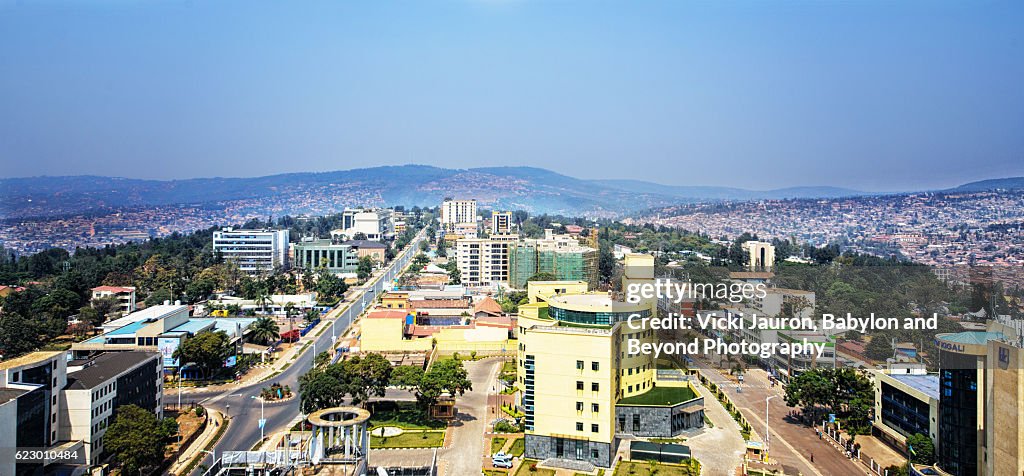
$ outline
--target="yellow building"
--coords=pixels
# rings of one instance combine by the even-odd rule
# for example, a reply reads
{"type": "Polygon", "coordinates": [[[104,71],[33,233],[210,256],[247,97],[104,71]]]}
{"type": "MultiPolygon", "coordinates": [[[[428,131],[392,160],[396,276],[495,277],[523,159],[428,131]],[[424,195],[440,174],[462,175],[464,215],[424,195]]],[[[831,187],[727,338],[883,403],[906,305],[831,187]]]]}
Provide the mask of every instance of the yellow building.
{"type": "MultiPolygon", "coordinates": [[[[620,433],[641,437],[667,437],[703,424],[703,400],[685,380],[659,381],[654,358],[648,354],[629,355],[626,343],[632,338],[644,343],[655,341],[655,333],[644,325],[631,326],[627,323],[631,315],[639,325],[642,318],[655,317],[656,303],[653,299],[630,304],[607,293],[587,292],[587,283],[582,281],[529,282],[528,291],[529,303],[520,306],[517,386],[521,392],[520,405],[525,413],[526,457],[539,459],[556,458],[583,461],[602,467],[610,467],[617,449],[620,433]]],[[[653,257],[645,255],[628,255],[623,280],[624,290],[630,282],[653,281],[653,257]]]]}

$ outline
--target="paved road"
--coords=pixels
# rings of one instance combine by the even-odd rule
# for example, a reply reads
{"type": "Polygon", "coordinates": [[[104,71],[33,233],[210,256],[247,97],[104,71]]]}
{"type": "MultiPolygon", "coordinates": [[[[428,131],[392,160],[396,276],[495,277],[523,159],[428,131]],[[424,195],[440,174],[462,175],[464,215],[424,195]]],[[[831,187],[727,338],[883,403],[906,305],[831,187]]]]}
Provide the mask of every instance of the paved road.
{"type": "MultiPolygon", "coordinates": [[[[196,401],[225,413],[231,419],[228,429],[213,449],[219,455],[224,451],[239,451],[251,449],[260,439],[260,429],[258,423],[261,413],[261,403],[254,398],[268,382],[244,385],[227,390],[199,391],[183,394],[183,401],[196,401]]],[[[334,324],[334,329],[339,337],[375,298],[381,292],[386,288],[418,251],[420,242],[425,238],[423,230],[387,268],[352,297],[353,301],[346,311],[339,313],[334,324]]],[[[269,435],[285,429],[299,413],[298,398],[283,402],[265,404],[262,410],[266,421],[265,434],[269,435]]],[[[301,354],[287,369],[272,380],[298,390],[298,377],[311,367],[314,354],[311,347],[301,354]]],[[[332,331],[328,330],[315,340],[318,353],[331,347],[332,331]]],[[[193,474],[200,474],[197,469],[193,474]]]]}
{"type": "Polygon", "coordinates": [[[868,473],[863,466],[847,458],[827,444],[816,437],[814,431],[800,424],[787,421],[786,416],[793,409],[785,405],[784,391],[779,384],[771,388],[766,372],[760,369],[751,369],[746,372],[741,392],[737,392],[737,384],[710,367],[698,359],[695,366],[701,369],[703,374],[722,388],[741,411],[758,435],[765,434],[765,399],[770,395],[776,396],[769,401],[770,457],[787,467],[796,469],[805,475],[825,476],[834,475],[855,475],[868,473]],[[809,460],[813,453],[814,463],[809,460]]]}
{"type": "MultiPolygon", "coordinates": [[[[465,363],[469,377],[473,384],[473,389],[457,400],[458,417],[450,431],[450,444],[445,448],[437,450],[438,460],[443,462],[443,474],[455,476],[481,474],[482,464],[484,431],[491,416],[487,415],[488,407],[488,397],[493,393],[492,388],[502,364],[502,358],[489,358],[478,361],[465,363]]],[[[371,450],[370,459],[370,466],[423,466],[429,464],[433,456],[434,449],[408,449],[404,450],[371,450]]]]}

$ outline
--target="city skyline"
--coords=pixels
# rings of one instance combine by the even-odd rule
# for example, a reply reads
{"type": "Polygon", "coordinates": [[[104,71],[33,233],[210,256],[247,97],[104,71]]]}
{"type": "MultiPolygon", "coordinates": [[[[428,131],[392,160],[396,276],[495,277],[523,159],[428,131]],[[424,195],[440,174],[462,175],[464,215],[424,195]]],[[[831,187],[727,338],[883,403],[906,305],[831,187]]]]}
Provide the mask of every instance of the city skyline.
{"type": "Polygon", "coordinates": [[[1010,2],[899,2],[757,4],[654,3],[628,6],[601,3],[467,2],[440,4],[315,4],[301,10],[259,3],[210,5],[98,3],[6,3],[0,6],[0,40],[19,47],[6,51],[0,90],[0,152],[7,160],[3,177],[90,174],[139,178],[246,177],[412,163],[458,168],[498,165],[538,166],[576,177],[638,179],[672,185],[730,186],[759,190],[796,186],[838,186],[873,192],[937,189],[982,179],[1024,175],[1023,94],[1015,85],[1024,72],[1017,50],[1024,7],[1010,2]]]}

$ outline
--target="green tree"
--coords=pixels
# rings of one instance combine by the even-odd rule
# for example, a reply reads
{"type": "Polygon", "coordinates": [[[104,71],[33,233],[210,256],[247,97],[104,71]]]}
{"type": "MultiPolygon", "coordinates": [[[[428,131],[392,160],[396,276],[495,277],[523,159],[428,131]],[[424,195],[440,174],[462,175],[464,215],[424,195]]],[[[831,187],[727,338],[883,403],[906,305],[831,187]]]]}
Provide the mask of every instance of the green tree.
{"type": "Polygon", "coordinates": [[[370,256],[364,256],[359,258],[357,269],[357,276],[360,281],[364,281],[370,277],[376,265],[374,259],[370,256]]]}
{"type": "Polygon", "coordinates": [[[174,296],[171,291],[165,288],[161,288],[151,292],[144,301],[147,307],[163,304],[166,301],[174,301],[174,296]]]}
{"type": "Polygon", "coordinates": [[[183,341],[171,356],[176,359],[183,365],[187,363],[193,362],[202,370],[205,377],[209,377],[211,372],[221,368],[224,362],[232,354],[232,348],[227,334],[223,331],[202,332],[183,341]]]}
{"type": "Polygon", "coordinates": [[[106,297],[93,299],[90,304],[98,312],[98,321],[95,325],[99,325],[103,323],[115,313],[119,307],[119,302],[115,296],[110,296],[106,297]]]}
{"type": "Polygon", "coordinates": [[[528,282],[535,281],[553,281],[557,280],[557,276],[552,273],[548,272],[541,272],[534,275],[527,279],[528,282]]]}
{"type": "Polygon", "coordinates": [[[273,318],[264,316],[259,318],[252,324],[250,334],[252,341],[266,345],[277,340],[280,336],[280,331],[279,326],[273,318]]]}
{"type": "Polygon", "coordinates": [[[177,425],[165,424],[152,412],[135,405],[126,405],[117,409],[114,420],[107,430],[104,436],[105,449],[111,453],[114,459],[119,465],[123,474],[144,474],[155,469],[162,463],[166,446],[170,437],[177,432],[177,425]]]}
{"type": "Polygon", "coordinates": [[[303,412],[308,414],[321,409],[339,406],[344,402],[345,389],[342,382],[336,375],[332,375],[331,369],[335,365],[330,365],[322,369],[314,369],[300,376],[299,383],[300,405],[303,412]]]}
{"type": "Polygon", "coordinates": [[[346,377],[344,383],[345,391],[352,399],[352,404],[358,405],[364,403],[372,396],[380,397],[385,395],[386,388],[390,382],[391,378],[392,367],[389,361],[379,354],[375,353],[370,353],[363,356],[356,356],[341,362],[346,377]]]}
{"type": "Polygon", "coordinates": [[[417,388],[420,384],[424,375],[424,371],[422,367],[415,365],[401,365],[393,368],[391,375],[391,379],[390,384],[403,389],[410,390],[417,388]]]}
{"type": "Polygon", "coordinates": [[[423,405],[427,406],[436,403],[440,396],[447,392],[450,396],[462,395],[467,391],[472,389],[472,383],[468,378],[468,373],[459,359],[445,359],[436,362],[424,375],[417,390],[417,399],[423,405]]]}
{"type": "Polygon", "coordinates": [[[935,463],[935,449],[934,444],[928,436],[918,433],[908,437],[907,442],[911,457],[911,461],[916,464],[922,464],[929,465],[935,463]]]}
{"type": "Polygon", "coordinates": [[[877,361],[885,361],[885,360],[893,357],[894,350],[888,336],[884,334],[875,334],[870,341],[865,347],[865,353],[867,357],[877,361]]]}

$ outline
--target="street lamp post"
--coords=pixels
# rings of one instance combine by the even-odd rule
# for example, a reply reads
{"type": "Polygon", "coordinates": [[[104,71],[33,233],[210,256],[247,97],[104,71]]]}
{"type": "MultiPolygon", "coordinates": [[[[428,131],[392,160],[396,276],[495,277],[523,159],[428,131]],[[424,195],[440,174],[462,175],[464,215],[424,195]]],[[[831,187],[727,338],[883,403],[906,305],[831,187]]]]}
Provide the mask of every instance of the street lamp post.
{"type": "MultiPolygon", "coordinates": [[[[260,439],[262,443],[264,437],[265,423],[264,406],[264,402],[265,402],[263,398],[259,398],[261,405],[261,411],[259,425],[261,433],[261,437],[260,439]]],[[[257,395],[254,395],[249,398],[257,399],[257,395]]]]}
{"type": "Polygon", "coordinates": [[[205,450],[200,449],[199,451],[203,453],[206,453],[211,455],[213,462],[212,460],[211,466],[216,463],[217,459],[216,461],[215,449],[211,451],[205,450]]]}
{"type": "Polygon", "coordinates": [[[765,449],[766,457],[767,459],[767,454],[770,444],[769,422],[768,417],[769,405],[769,401],[778,395],[769,395],[765,400],[765,423],[766,427],[765,440],[765,449]]]}
{"type": "Polygon", "coordinates": [[[178,382],[177,409],[180,414],[181,408],[181,394],[182,386],[181,388],[182,378],[182,371],[184,368],[197,364],[194,362],[190,362],[179,366],[178,371],[178,382]]]}

